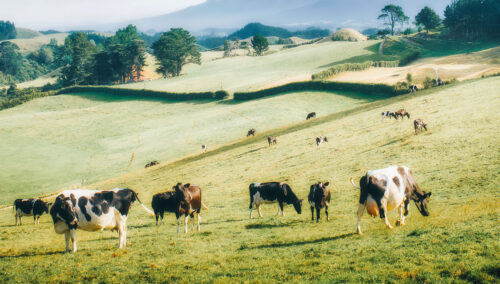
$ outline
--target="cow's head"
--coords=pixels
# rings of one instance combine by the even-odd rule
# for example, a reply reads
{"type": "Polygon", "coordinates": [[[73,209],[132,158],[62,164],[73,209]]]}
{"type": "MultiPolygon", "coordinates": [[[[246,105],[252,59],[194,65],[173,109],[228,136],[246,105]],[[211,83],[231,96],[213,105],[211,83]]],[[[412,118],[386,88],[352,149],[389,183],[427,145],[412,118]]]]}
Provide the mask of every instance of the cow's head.
{"type": "Polygon", "coordinates": [[[72,202],[70,198],[63,195],[59,195],[56,199],[50,211],[54,223],[61,221],[66,223],[70,229],[74,229],[77,227],[78,221],[75,209],[72,202]]]}
{"type": "Polygon", "coordinates": [[[53,203],[44,202],[43,205],[43,211],[48,214],[49,213],[49,209],[52,204],[53,203]]]}
{"type": "Polygon", "coordinates": [[[328,142],[328,138],[325,136],[323,139],[324,142],[328,142]]]}
{"type": "Polygon", "coordinates": [[[301,214],[302,210],[301,209],[302,205],[302,201],[304,200],[301,199],[297,199],[296,202],[293,203],[293,205],[295,209],[298,214],[301,214]]]}
{"type": "Polygon", "coordinates": [[[418,195],[418,198],[414,200],[415,204],[417,208],[423,216],[429,216],[428,205],[429,199],[430,201],[431,192],[427,193],[423,192],[423,194],[422,195],[418,195]]]}

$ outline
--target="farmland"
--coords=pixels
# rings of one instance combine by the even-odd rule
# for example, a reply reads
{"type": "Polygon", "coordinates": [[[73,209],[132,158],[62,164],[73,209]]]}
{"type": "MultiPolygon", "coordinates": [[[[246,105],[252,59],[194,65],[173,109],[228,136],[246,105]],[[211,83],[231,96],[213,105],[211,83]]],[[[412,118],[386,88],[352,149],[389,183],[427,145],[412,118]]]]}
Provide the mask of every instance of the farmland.
{"type": "MultiPolygon", "coordinates": [[[[278,135],[278,145],[268,148],[263,135],[228,144],[205,155],[196,155],[145,170],[136,171],[89,185],[93,188],[132,187],[147,204],[154,193],[167,190],[178,181],[197,183],[203,188],[204,199],[210,210],[202,212],[203,220],[201,233],[176,234],[173,216],[167,215],[166,224],[160,227],[136,205],[129,216],[128,249],[118,250],[116,232],[92,233],[78,231],[79,253],[64,255],[64,237],[54,234],[49,216],[43,216],[39,228],[29,224],[14,228],[12,213],[0,210],[2,280],[22,282],[44,279],[49,282],[82,281],[130,282],[144,281],[215,282],[243,281],[262,282],[274,281],[363,282],[367,281],[498,282],[500,242],[498,201],[500,149],[498,143],[500,78],[492,77],[424,91],[413,96],[409,95],[365,103],[359,108],[340,108],[312,121],[304,122],[302,113],[295,115],[292,110],[285,125],[269,125],[273,119],[266,119],[271,133],[278,135]],[[413,169],[418,182],[424,190],[433,192],[429,217],[422,217],[412,204],[406,226],[387,231],[380,220],[366,217],[362,220],[365,236],[354,235],[358,192],[347,182],[350,176],[358,178],[367,170],[394,164],[405,164],[413,169]],[[330,180],[333,200],[330,206],[331,222],[312,223],[306,202],[301,215],[297,215],[290,206],[286,208],[284,217],[275,217],[276,205],[264,206],[262,219],[248,220],[248,183],[271,180],[288,182],[300,198],[305,198],[311,183],[330,180]],[[411,121],[380,120],[380,111],[397,109],[405,107],[414,118],[420,117],[429,124],[429,131],[414,136],[411,121]],[[328,136],[330,141],[317,148],[313,140],[318,135],[328,136]]],[[[257,104],[277,100],[286,105],[297,95],[289,94],[269,99],[253,101],[255,105],[233,104],[248,109],[259,109],[257,104]]],[[[45,98],[13,109],[11,114],[44,101],[52,109],[56,103],[45,98]]],[[[51,98],[87,101],[88,106],[97,103],[78,96],[51,98]]],[[[229,126],[219,119],[219,130],[229,126]]],[[[390,219],[394,223],[396,213],[390,212],[390,219]]],[[[117,105],[108,105],[106,109],[116,109],[117,105]]],[[[265,116],[263,111],[251,118],[265,116]]],[[[298,104],[304,109],[303,101],[297,100],[298,104]]]]}

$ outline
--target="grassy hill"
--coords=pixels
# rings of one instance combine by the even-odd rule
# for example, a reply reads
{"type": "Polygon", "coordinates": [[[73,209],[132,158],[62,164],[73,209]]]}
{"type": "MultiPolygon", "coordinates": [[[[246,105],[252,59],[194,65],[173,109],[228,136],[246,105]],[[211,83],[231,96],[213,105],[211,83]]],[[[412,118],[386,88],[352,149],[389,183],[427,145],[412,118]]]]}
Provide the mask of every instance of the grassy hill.
{"type": "Polygon", "coordinates": [[[57,40],[59,44],[64,44],[64,39],[70,34],[66,33],[59,33],[57,34],[41,35],[33,37],[27,38],[21,38],[9,40],[17,45],[20,49],[21,53],[25,54],[39,50],[42,45],[50,43],[50,40],[53,38],[57,40]]]}
{"type": "Polygon", "coordinates": [[[14,199],[32,196],[79,184],[84,180],[86,184],[142,168],[149,160],[172,160],[201,151],[201,145],[206,144],[210,149],[245,137],[247,129],[254,128],[261,132],[304,120],[308,112],[315,111],[321,116],[344,110],[373,101],[376,97],[340,93],[336,94],[306,92],[241,103],[208,102],[173,102],[89,94],[63,95],[38,99],[14,108],[0,112],[0,138],[2,145],[0,152],[0,182],[5,190],[0,198],[0,205],[10,204],[14,199]]]}
{"type": "MultiPolygon", "coordinates": [[[[0,275],[4,281],[24,282],[45,279],[49,281],[148,281],[217,282],[250,280],[254,281],[331,282],[399,281],[438,282],[454,280],[460,282],[498,282],[500,234],[497,224],[500,212],[498,205],[499,170],[498,118],[500,78],[496,77],[456,85],[368,104],[354,110],[333,114],[304,123],[285,117],[289,125],[273,131],[278,137],[278,145],[269,148],[262,135],[228,145],[222,149],[146,170],[142,170],[97,183],[92,188],[108,188],[126,186],[133,188],[147,204],[153,193],[167,190],[178,181],[196,183],[202,187],[204,199],[211,211],[202,211],[203,220],[201,233],[176,234],[173,215],[167,215],[166,224],[160,227],[136,205],[128,218],[128,249],[117,250],[117,232],[91,233],[78,231],[79,251],[76,255],[60,253],[64,250],[64,237],[54,234],[49,216],[43,216],[41,224],[34,230],[32,224],[16,227],[10,212],[0,210],[2,270],[0,275]],[[422,217],[412,204],[406,226],[387,230],[381,220],[365,217],[362,222],[365,236],[354,235],[358,193],[347,181],[352,176],[359,178],[366,170],[404,163],[413,169],[418,182],[424,190],[433,192],[429,217],[422,217]],[[248,183],[270,181],[286,181],[301,198],[305,198],[310,184],[319,180],[332,182],[331,222],[312,223],[306,202],[301,215],[297,215],[290,206],[285,209],[285,217],[274,217],[277,205],[263,206],[263,219],[248,220],[248,183]],[[405,107],[415,118],[420,117],[429,123],[429,132],[414,136],[411,121],[380,120],[381,111],[405,107]],[[316,135],[328,135],[329,142],[317,148],[313,140],[316,135]]],[[[391,223],[395,222],[396,212],[390,212],[391,223]]],[[[106,108],[118,111],[117,103],[106,108]]],[[[123,126],[128,127],[121,119],[114,119],[123,126]]],[[[286,95],[278,98],[288,100],[292,98],[286,95]]],[[[100,111],[96,106],[87,110],[100,111]]],[[[244,109],[256,109],[247,104],[244,109]]]]}
{"type": "Polygon", "coordinates": [[[17,37],[17,39],[28,39],[36,37],[43,35],[37,31],[25,28],[22,28],[16,27],[17,37]]]}

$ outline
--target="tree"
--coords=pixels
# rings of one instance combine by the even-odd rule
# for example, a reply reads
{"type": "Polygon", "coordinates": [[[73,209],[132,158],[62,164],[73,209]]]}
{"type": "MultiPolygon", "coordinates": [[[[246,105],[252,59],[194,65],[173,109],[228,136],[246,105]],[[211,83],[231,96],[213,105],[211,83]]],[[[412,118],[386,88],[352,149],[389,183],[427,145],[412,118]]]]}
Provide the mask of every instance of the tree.
{"type": "Polygon", "coordinates": [[[15,28],[15,26],[13,22],[12,23],[8,21],[0,21],[0,40],[15,39],[17,36],[17,32],[15,28]]]}
{"type": "Polygon", "coordinates": [[[252,46],[257,54],[258,56],[262,55],[262,53],[268,49],[268,42],[266,38],[260,35],[256,35],[252,38],[251,42],[252,46]]]}
{"type": "Polygon", "coordinates": [[[18,52],[19,48],[17,45],[8,41],[4,41],[0,43],[0,72],[11,75],[16,75],[22,67],[23,61],[22,55],[18,52]]]}
{"type": "Polygon", "coordinates": [[[80,32],[76,32],[65,38],[64,51],[70,58],[70,63],[64,67],[60,75],[60,79],[64,85],[69,85],[88,84],[92,81],[93,75],[93,55],[95,51],[95,46],[90,43],[84,33],[80,32]]]}
{"type": "Polygon", "coordinates": [[[426,6],[416,15],[415,20],[417,25],[423,25],[425,28],[428,35],[429,31],[429,30],[434,29],[440,25],[441,21],[440,17],[436,14],[434,10],[433,10],[427,6],[426,6]]]}
{"type": "Polygon", "coordinates": [[[444,12],[445,19],[444,17],[443,23],[451,35],[468,39],[478,38],[482,36],[493,37],[500,37],[500,9],[500,2],[497,0],[454,0],[451,4],[447,6],[444,12]]]}
{"type": "Polygon", "coordinates": [[[408,21],[409,17],[405,15],[402,9],[402,7],[396,5],[390,4],[391,5],[387,5],[381,10],[381,14],[378,17],[379,20],[382,19],[385,21],[385,25],[387,25],[391,30],[391,34],[394,35],[394,31],[395,25],[399,23],[401,25],[402,25],[408,21]]]}
{"type": "Polygon", "coordinates": [[[172,28],[170,31],[163,33],[160,37],[152,46],[153,52],[159,64],[157,71],[165,77],[169,75],[174,76],[179,76],[184,65],[190,63],[201,64],[201,55],[196,44],[196,40],[188,31],[181,28],[172,28]]]}

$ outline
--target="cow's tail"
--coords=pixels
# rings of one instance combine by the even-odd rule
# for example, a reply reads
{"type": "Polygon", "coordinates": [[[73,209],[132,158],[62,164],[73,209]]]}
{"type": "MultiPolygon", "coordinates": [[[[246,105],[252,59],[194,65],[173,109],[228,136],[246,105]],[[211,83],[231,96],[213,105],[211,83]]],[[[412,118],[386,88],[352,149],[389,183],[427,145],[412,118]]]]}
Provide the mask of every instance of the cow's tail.
{"type": "Polygon", "coordinates": [[[203,201],[201,201],[201,205],[208,211],[209,211],[209,208],[205,205],[203,201]]]}
{"type": "Polygon", "coordinates": [[[146,207],[140,200],[138,197],[137,193],[134,192],[134,194],[137,200],[141,205],[146,212],[151,216],[155,216],[154,212],[146,207]]]}
{"type": "Polygon", "coordinates": [[[355,184],[354,181],[353,177],[350,177],[350,181],[353,186],[357,189],[360,189],[360,187],[355,184]]]}

